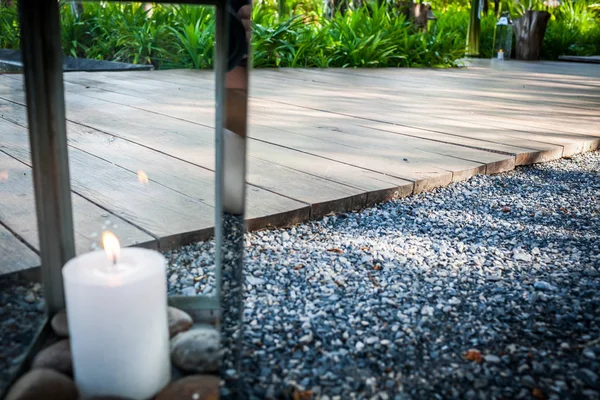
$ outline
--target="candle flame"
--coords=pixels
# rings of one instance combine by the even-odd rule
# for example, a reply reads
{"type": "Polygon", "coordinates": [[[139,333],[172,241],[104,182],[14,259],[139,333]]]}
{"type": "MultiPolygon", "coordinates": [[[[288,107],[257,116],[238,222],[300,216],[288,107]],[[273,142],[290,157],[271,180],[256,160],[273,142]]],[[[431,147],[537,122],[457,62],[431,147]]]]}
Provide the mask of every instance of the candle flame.
{"type": "Polygon", "coordinates": [[[147,175],[143,170],[139,170],[137,174],[138,178],[138,181],[143,184],[148,184],[149,182],[148,176],[147,175]]]}
{"type": "Polygon", "coordinates": [[[7,181],[9,176],[8,173],[8,171],[0,171],[0,182],[5,181],[7,181]]]}
{"type": "Polygon", "coordinates": [[[103,247],[109,259],[115,264],[117,263],[119,257],[120,251],[120,244],[118,239],[113,233],[109,231],[105,231],[102,236],[103,247]]]}

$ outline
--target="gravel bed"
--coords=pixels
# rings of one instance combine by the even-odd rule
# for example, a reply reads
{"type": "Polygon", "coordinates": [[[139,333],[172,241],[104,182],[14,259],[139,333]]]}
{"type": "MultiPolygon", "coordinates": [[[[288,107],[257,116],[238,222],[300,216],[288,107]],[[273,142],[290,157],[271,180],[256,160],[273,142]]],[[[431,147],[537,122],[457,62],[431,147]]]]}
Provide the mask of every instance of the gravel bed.
{"type": "Polygon", "coordinates": [[[24,280],[13,275],[0,277],[0,383],[0,395],[8,384],[23,358],[24,352],[32,340],[36,332],[41,326],[44,313],[45,303],[41,296],[41,285],[24,280]]]}
{"type": "MultiPolygon", "coordinates": [[[[444,188],[353,213],[329,217],[287,229],[247,233],[245,328],[246,357],[244,361],[248,388],[254,398],[377,399],[466,399],[535,398],[539,399],[600,398],[600,152],[596,152],[491,176],[481,176],[444,188]]],[[[207,241],[166,253],[171,262],[168,278],[171,293],[212,293],[212,267],[215,244],[207,241]]]]}
{"type": "MultiPolygon", "coordinates": [[[[447,399],[535,398],[539,399],[600,398],[600,152],[596,152],[491,176],[481,176],[441,189],[353,213],[330,217],[288,229],[247,233],[245,336],[245,374],[248,388],[254,398],[384,399],[447,399]]],[[[0,277],[0,390],[6,383],[42,320],[44,305],[39,285],[13,277],[0,277]]],[[[202,242],[166,253],[170,261],[168,276],[169,293],[211,293],[214,289],[213,268],[214,242],[202,242]]]]}

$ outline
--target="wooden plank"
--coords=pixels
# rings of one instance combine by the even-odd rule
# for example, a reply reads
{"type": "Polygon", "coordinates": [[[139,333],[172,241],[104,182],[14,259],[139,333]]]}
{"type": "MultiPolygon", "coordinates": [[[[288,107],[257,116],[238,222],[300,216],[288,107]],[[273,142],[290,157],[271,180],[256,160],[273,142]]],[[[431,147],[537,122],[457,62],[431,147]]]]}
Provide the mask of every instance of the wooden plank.
{"type": "MultiPolygon", "coordinates": [[[[25,155],[26,159],[18,160],[6,154],[10,152],[10,138],[13,128],[7,123],[0,120],[0,129],[3,133],[2,151],[0,151],[0,170],[6,173],[7,178],[0,183],[0,221],[13,232],[17,234],[32,248],[39,249],[39,241],[37,227],[31,168],[21,161],[28,162],[29,156],[27,150],[18,154],[25,155]]],[[[121,242],[125,246],[134,245],[153,248],[157,247],[155,239],[121,218],[113,215],[78,195],[74,193],[72,197],[74,216],[74,222],[76,249],[77,254],[85,253],[98,244],[102,228],[111,220],[110,226],[119,237],[121,242]],[[118,228],[113,228],[115,223],[118,228]]]]}
{"type": "MultiPolygon", "coordinates": [[[[397,152],[390,158],[386,158],[382,151],[388,151],[382,147],[375,155],[371,151],[361,152],[360,157],[371,156],[367,162],[356,164],[357,158],[349,158],[349,153],[356,149],[348,148],[343,141],[338,141],[334,143],[342,149],[335,154],[342,154],[341,158],[330,158],[333,160],[383,173],[403,179],[417,181],[417,188],[430,188],[444,184],[453,177],[448,171],[429,165],[429,170],[440,172],[444,176],[440,178],[424,174],[422,168],[415,164],[401,169],[404,175],[397,175],[398,165],[393,165],[404,158],[397,152]],[[417,169],[416,173],[410,175],[410,171],[417,169]]],[[[149,109],[155,112],[165,112],[163,104],[169,105],[177,103],[177,107],[168,107],[170,113],[179,118],[209,126],[212,125],[212,119],[194,111],[195,106],[199,106],[195,101],[197,93],[186,88],[177,88],[177,98],[165,94],[174,91],[174,86],[161,83],[152,89],[154,93],[164,93],[161,97],[163,102],[159,108],[155,102],[145,106],[140,106],[140,101],[132,101],[136,106],[145,109],[149,109]],[[189,99],[189,104],[184,100],[189,99]]],[[[280,138],[279,142],[264,138],[264,132],[270,129],[259,123],[251,123],[261,117],[251,120],[250,136],[267,142],[300,150],[307,153],[316,154],[326,158],[332,152],[322,153],[316,153],[311,149],[315,143],[304,141],[300,144],[305,146],[290,143],[289,139],[293,137],[289,132],[282,131],[271,136],[280,138]]],[[[444,155],[439,153],[433,153],[429,155],[437,158],[436,163],[447,165],[454,174],[456,180],[463,179],[476,173],[482,172],[482,166],[479,164],[444,155]]],[[[129,96],[121,96],[108,92],[108,88],[104,86],[100,94],[104,100],[109,96],[111,100],[123,104],[132,104],[129,96]]],[[[417,149],[410,143],[404,142],[403,147],[405,156],[419,152],[423,155],[428,153],[417,149]]],[[[285,107],[279,106],[277,110],[271,111],[285,114],[281,120],[288,128],[291,116],[285,107]]],[[[251,103],[251,113],[254,117],[256,107],[251,103]]],[[[81,84],[91,84],[87,76],[81,84]]],[[[273,121],[268,114],[261,119],[273,121]]],[[[97,98],[98,92],[92,92],[90,96],[97,98]]],[[[418,161],[426,157],[413,157],[418,161]]],[[[79,93],[83,93],[80,88],[75,88],[79,93]]],[[[316,143],[317,147],[322,147],[322,143],[316,143]]],[[[133,89],[133,93],[142,94],[138,91],[133,89]]],[[[306,123],[308,119],[302,118],[302,122],[306,123]]],[[[85,90],[86,95],[91,92],[85,90]]],[[[78,82],[76,78],[72,80],[78,82]]]]}
{"type": "MultiPolygon", "coordinates": [[[[268,181],[268,189],[312,205],[312,216],[340,209],[335,203],[352,204],[351,208],[356,208],[362,205],[410,194],[412,190],[412,182],[375,173],[299,152],[281,158],[282,148],[261,142],[250,145],[249,170],[248,182],[254,185],[264,185],[268,181]],[[262,176],[252,173],[255,163],[262,176]],[[337,181],[338,177],[345,179],[341,186],[337,181]],[[289,191],[281,192],[284,186],[289,191]]],[[[214,161],[213,147],[214,131],[208,124],[212,124],[212,116],[209,120],[203,117],[204,125],[183,121],[153,112],[138,112],[129,108],[81,95],[81,86],[77,94],[69,92],[67,98],[68,118],[72,120],[84,121],[87,126],[145,145],[209,169],[213,169],[214,161]],[[169,139],[169,130],[175,131],[181,136],[176,143],[169,139]],[[91,113],[85,109],[94,108],[94,115],[87,117],[91,113]],[[189,146],[179,146],[181,142],[189,143],[189,146]]],[[[189,115],[199,115],[197,109],[202,109],[200,105],[192,103],[163,104],[158,107],[156,102],[152,102],[150,106],[180,113],[185,112],[189,115]]],[[[131,100],[131,96],[120,96],[120,103],[126,103],[131,100]]],[[[118,98],[116,93],[102,92],[110,95],[114,101],[118,98]]]]}
{"type": "MultiPolygon", "coordinates": [[[[326,157],[331,152],[325,153],[317,149],[313,151],[307,151],[303,148],[297,147],[288,143],[283,145],[289,149],[299,149],[306,153],[314,154],[343,163],[397,177],[404,180],[401,184],[405,184],[412,179],[418,181],[423,188],[439,186],[450,181],[452,176],[451,172],[428,165],[427,175],[423,170],[417,169],[414,174],[399,175],[397,165],[393,166],[388,165],[390,160],[383,160],[381,154],[368,156],[363,152],[358,151],[342,144],[343,148],[335,151],[344,158],[336,158],[326,157]],[[359,160],[350,157],[349,152],[353,152],[363,160],[359,160]]],[[[179,102],[176,107],[160,106],[163,112],[176,113],[177,117],[182,119],[187,118],[193,119],[196,123],[188,123],[194,129],[201,133],[207,148],[213,144],[208,142],[212,139],[212,120],[195,111],[198,105],[193,103],[185,103],[181,100],[174,100],[179,102]],[[199,127],[197,123],[204,125],[199,127]]],[[[278,147],[265,148],[267,143],[253,143],[249,152],[250,156],[249,164],[251,169],[255,150],[262,150],[259,157],[263,160],[270,161],[274,156],[274,161],[281,166],[285,159],[277,155],[278,147]]],[[[157,122],[151,125],[156,129],[162,126],[160,121],[167,121],[169,127],[173,126],[172,118],[166,118],[163,114],[159,115],[152,113],[144,113],[138,117],[127,111],[126,107],[118,107],[122,111],[116,110],[111,113],[113,119],[118,117],[119,112],[127,114],[128,120],[142,118],[146,121],[150,119],[157,122]]],[[[92,104],[96,107],[101,107],[101,103],[95,99],[87,99],[82,95],[69,94],[67,102],[69,115],[69,119],[76,119],[80,116],[70,111],[83,106],[81,104],[92,104]],[[76,105],[72,103],[69,99],[75,99],[76,105]]],[[[106,120],[98,115],[85,123],[104,131],[111,128],[100,125],[106,120]],[[96,122],[96,117],[102,121],[96,122]]],[[[251,123],[250,130],[250,136],[255,138],[258,132],[262,132],[267,128],[251,123]]],[[[130,139],[142,143],[148,143],[155,139],[136,135],[130,139]]],[[[126,121],[119,122],[120,130],[129,134],[132,130],[128,129],[126,121]]],[[[115,108],[113,104],[102,105],[103,112],[115,108]]],[[[184,123],[178,121],[178,132],[182,133],[185,125],[184,123]]],[[[284,138],[293,136],[280,131],[280,136],[284,138]]],[[[170,148],[166,151],[172,154],[179,150],[170,148]]],[[[128,99],[121,99],[121,104],[126,103],[128,99]]],[[[306,167],[312,167],[312,163],[308,162],[306,167]]],[[[299,199],[295,194],[289,194],[294,198],[299,199]]],[[[296,157],[306,157],[297,153],[296,157]]],[[[155,102],[151,107],[158,107],[155,102]]],[[[182,157],[189,160],[189,156],[182,157]]],[[[205,159],[211,156],[206,155],[205,159]]],[[[200,137],[197,133],[195,136],[200,137]]],[[[388,185],[385,189],[389,189],[388,185]]]]}
{"type": "MultiPolygon", "coordinates": [[[[545,131],[541,131],[542,134],[537,134],[533,132],[519,132],[516,128],[524,128],[513,123],[510,127],[510,138],[515,138],[521,142],[512,142],[524,146],[531,146],[536,148],[536,150],[527,149],[517,154],[517,163],[520,164],[543,161],[558,158],[564,154],[569,155],[587,149],[594,147],[595,139],[591,140],[584,138],[573,138],[572,135],[568,136],[551,134],[547,135],[545,131]],[[526,139],[521,141],[525,135],[526,139]],[[549,146],[547,142],[551,142],[549,146]]],[[[449,132],[455,137],[462,139],[462,132],[472,130],[480,131],[484,126],[486,131],[491,129],[489,124],[501,125],[512,124],[507,121],[492,121],[485,124],[477,124],[470,122],[457,121],[449,119],[450,121],[444,120],[443,126],[431,126],[431,122],[428,126],[423,126],[421,121],[403,121],[404,125],[408,123],[428,131],[438,132],[442,133],[449,132]],[[441,128],[445,132],[440,132],[441,128]]],[[[154,93],[163,93],[176,90],[180,99],[182,97],[187,98],[186,93],[188,93],[189,87],[178,87],[174,84],[170,86],[162,84],[154,87],[154,93]]],[[[287,113],[284,115],[287,126],[290,118],[286,105],[278,104],[276,109],[271,108],[272,112],[287,113]]],[[[180,107],[176,110],[178,118],[193,119],[188,111],[187,107],[180,107]]],[[[467,169],[462,171],[463,178],[468,176],[477,170],[467,169]]],[[[109,95],[108,89],[105,85],[101,94],[105,96],[109,95]]],[[[499,136],[496,131],[499,128],[495,127],[491,136],[495,137],[499,136]]],[[[446,137],[444,142],[452,143],[453,138],[446,137]]],[[[503,168],[503,164],[495,164],[495,166],[500,166],[501,170],[509,165],[505,163],[503,168]]],[[[418,113],[423,120],[427,120],[425,113],[418,113]]],[[[94,84],[103,84],[101,76],[94,84]]],[[[490,147],[494,142],[487,140],[486,147],[490,147]]],[[[198,94],[190,90],[189,95],[194,96],[198,94]]],[[[344,101],[344,108],[347,108],[348,101],[344,101]]],[[[203,118],[198,114],[196,121],[203,118]]],[[[202,85],[209,81],[201,80],[202,85]]],[[[137,85],[137,82],[130,82],[131,85],[137,85]]],[[[379,109],[383,108],[381,104],[377,104],[379,109]]],[[[167,102],[172,102],[170,96],[167,102]]],[[[485,147],[481,145],[475,147],[480,148],[485,147]]],[[[434,152],[431,154],[440,154],[440,152],[434,152]]],[[[498,151],[497,145],[493,150],[498,151]]],[[[538,128],[532,128],[533,131],[538,130],[538,128]]],[[[89,83],[87,78],[83,81],[89,83]]],[[[460,177],[460,172],[455,176],[460,177]]],[[[439,110],[437,107],[438,113],[437,117],[439,117],[439,110]]],[[[491,172],[499,172],[492,169],[491,172]]],[[[442,153],[441,154],[447,155],[450,153],[442,153]]],[[[412,129],[410,125],[406,128],[412,129]]],[[[77,82],[76,77],[73,81],[77,82]]],[[[276,143],[272,141],[266,140],[269,142],[276,143]]],[[[412,112],[407,114],[411,116],[412,112]]],[[[479,134],[478,138],[482,138],[479,134]]],[[[510,153],[514,155],[514,151],[510,153]]]]}
{"type": "MultiPolygon", "coordinates": [[[[39,256],[11,232],[1,225],[0,226],[0,275],[28,270],[40,265],[40,261],[39,256]]],[[[0,187],[2,186],[2,182],[0,182],[0,187]]]]}
{"type": "MultiPolygon", "coordinates": [[[[478,171],[478,173],[496,173],[514,168],[514,151],[503,154],[490,152],[475,148],[437,141],[425,140],[420,137],[408,135],[400,136],[383,129],[372,129],[372,122],[335,114],[330,114],[298,107],[281,106],[275,110],[262,106],[255,106],[253,116],[260,121],[267,121],[271,118],[285,120],[285,127],[278,127],[279,133],[262,128],[257,128],[256,138],[283,145],[290,137],[301,136],[305,146],[315,145],[312,141],[318,140],[359,149],[377,158],[390,152],[392,159],[401,159],[404,163],[408,162],[413,167],[418,166],[418,162],[452,171],[454,180],[460,180],[468,177],[470,172],[478,171]]],[[[407,164],[402,164],[402,169],[406,168],[407,164]]],[[[262,126],[261,122],[256,125],[262,126]]],[[[405,130],[411,131],[410,127],[405,130]]]]}
{"type": "MultiPolygon", "coordinates": [[[[342,87],[344,92],[355,91],[370,93],[378,98],[386,98],[391,101],[396,99],[395,103],[410,106],[415,100],[428,102],[432,109],[437,110],[439,106],[449,105],[453,106],[457,103],[469,103],[469,109],[462,109],[468,111],[481,111],[485,109],[491,110],[508,105],[535,114],[548,111],[549,107],[545,102],[548,98],[552,99],[557,96],[539,96],[524,103],[509,99],[505,100],[494,96],[494,92],[501,93],[515,80],[509,77],[499,80],[499,87],[491,88],[490,83],[492,79],[489,74],[474,81],[473,77],[466,79],[467,73],[454,73],[451,80],[439,82],[441,72],[435,71],[430,71],[427,80],[417,81],[405,79],[393,79],[397,76],[405,77],[404,71],[398,71],[394,70],[394,74],[385,74],[386,69],[378,70],[375,74],[371,71],[359,74],[352,70],[328,70],[320,71],[308,70],[301,73],[296,70],[285,70],[279,71],[265,71],[261,77],[268,80],[271,87],[276,82],[283,84],[292,79],[286,79],[290,73],[296,85],[304,78],[309,83],[311,88],[327,87],[329,91],[335,91],[342,87]],[[402,102],[407,98],[411,98],[411,102],[402,102]]],[[[598,98],[598,86],[582,85],[574,85],[570,83],[552,82],[562,95],[568,88],[578,99],[585,95],[584,89],[588,89],[586,97],[594,100],[598,98]]],[[[551,108],[552,113],[560,113],[565,116],[563,108],[551,108]]],[[[515,88],[509,87],[509,92],[513,90],[523,91],[523,84],[519,84],[515,88]]],[[[570,112],[578,113],[585,111],[574,108],[569,108],[570,112]]],[[[538,84],[548,85],[547,80],[538,84]]],[[[413,78],[411,70],[408,77],[413,78]]],[[[531,79],[525,82],[530,85],[531,79]]]]}
{"type": "MultiPolygon", "coordinates": [[[[490,132],[484,135],[481,131],[483,127],[469,122],[440,119],[438,114],[435,119],[427,118],[430,104],[423,104],[416,107],[413,103],[412,109],[402,113],[398,118],[396,110],[386,104],[363,98],[355,93],[350,97],[344,93],[332,97],[331,92],[336,93],[334,88],[326,87],[315,93],[312,86],[309,93],[296,85],[287,86],[270,82],[270,85],[261,85],[259,89],[252,92],[256,96],[277,102],[277,106],[273,110],[292,105],[289,101],[296,105],[313,109],[337,113],[352,117],[359,117],[363,115],[368,115],[370,119],[397,124],[410,128],[469,137],[485,140],[488,148],[493,144],[499,142],[508,143],[515,147],[529,147],[530,149],[517,157],[517,164],[543,161],[557,158],[561,156],[563,147],[572,145],[582,147],[589,140],[585,139],[580,140],[582,144],[574,143],[578,140],[554,135],[536,135],[529,132],[520,132],[513,129],[501,129],[495,128],[490,132]],[[365,103],[368,100],[371,107],[366,113],[365,109],[365,103]],[[267,90],[269,94],[263,95],[264,87],[276,88],[267,90]],[[315,94],[324,99],[320,101],[315,101],[315,94]],[[474,131],[479,133],[473,137],[467,134],[474,131]],[[291,92],[295,93],[293,97],[287,95],[291,92]],[[280,97],[284,99],[283,103],[278,100],[280,97]]],[[[169,75],[169,80],[175,81],[171,86],[159,85],[155,87],[154,93],[162,93],[177,90],[178,96],[198,95],[192,91],[198,86],[201,90],[207,90],[210,84],[208,80],[200,79],[189,80],[189,76],[206,74],[185,71],[184,75],[187,86],[179,86],[182,78],[169,75]]],[[[188,107],[177,107],[174,111],[179,117],[189,118],[190,113],[188,107]]],[[[404,104],[399,101],[390,101],[391,104],[404,104]]],[[[452,142],[451,138],[446,138],[445,142],[452,142]]]]}
{"type": "MultiPolygon", "coordinates": [[[[133,173],[142,170],[149,178],[150,182],[161,185],[195,199],[213,207],[215,203],[214,172],[166,154],[108,134],[67,121],[68,139],[69,146],[96,156],[133,173]]],[[[250,185],[247,188],[247,218],[249,226],[258,227],[287,225],[309,218],[309,205],[250,185]]],[[[27,124],[25,106],[0,101],[0,112],[10,116],[11,120],[25,128],[27,124]]]]}
{"type": "MultiPolygon", "coordinates": [[[[117,137],[143,144],[156,150],[208,169],[214,169],[214,152],[213,147],[214,129],[148,112],[133,113],[125,107],[72,94],[67,97],[68,115],[69,120],[83,120],[88,126],[117,137]],[[68,100],[75,98],[80,101],[76,103],[68,100]]],[[[317,216],[336,211],[358,208],[367,204],[367,194],[363,190],[334,182],[326,179],[262,160],[250,157],[248,164],[248,182],[257,187],[276,192],[283,189],[286,197],[311,205],[311,216],[317,216]]],[[[79,124],[69,124],[69,132],[85,132],[79,124]]],[[[384,187],[387,192],[376,195],[384,195],[396,186],[389,184],[384,187]]],[[[273,153],[277,148],[273,147],[268,153],[273,153]]],[[[161,246],[168,245],[161,239],[161,246]]],[[[177,238],[170,238],[171,244],[177,238]]],[[[4,107],[11,107],[4,102],[4,107]]],[[[261,221],[254,221],[254,226],[261,221]]],[[[411,184],[403,181],[404,185],[411,184]]]]}
{"type": "MultiPolygon", "coordinates": [[[[420,129],[448,135],[465,137],[484,141],[480,148],[484,148],[491,143],[507,144],[511,146],[530,149],[518,155],[516,164],[522,164],[537,161],[554,159],[560,157],[562,153],[562,147],[559,143],[563,144],[564,138],[542,138],[546,141],[533,140],[530,133],[520,132],[491,128],[483,128],[469,122],[457,121],[447,119],[443,120],[433,119],[420,115],[416,118],[414,114],[407,113],[400,114],[389,111],[377,104],[373,104],[366,114],[370,116],[364,120],[402,126],[407,128],[420,129]]],[[[343,99],[311,101],[309,95],[297,101],[296,105],[315,110],[322,110],[342,115],[361,118],[361,105],[358,101],[354,104],[350,104],[343,99]]],[[[452,139],[447,136],[445,141],[452,143],[452,139]]]]}
{"type": "MultiPolygon", "coordinates": [[[[184,236],[190,240],[195,237],[199,240],[208,238],[212,232],[214,209],[202,202],[159,185],[144,185],[137,181],[137,173],[129,171],[77,149],[70,148],[69,156],[72,190],[94,203],[160,239],[161,247],[176,243],[184,236]]],[[[3,133],[3,151],[25,163],[30,164],[26,130],[22,127],[0,119],[0,129],[3,133]]]]}
{"type": "MultiPolygon", "coordinates": [[[[163,82],[153,88],[149,94],[136,88],[139,82],[148,84],[148,80],[142,80],[141,78],[129,79],[130,88],[126,90],[128,94],[124,94],[121,85],[117,87],[109,81],[110,77],[99,76],[94,74],[95,79],[93,81],[88,78],[89,73],[81,78],[71,76],[71,81],[81,86],[71,85],[69,89],[78,93],[85,93],[89,96],[132,106],[159,113],[165,112],[163,104],[178,104],[178,107],[168,107],[168,111],[171,115],[198,123],[212,125],[212,120],[192,110],[193,107],[201,107],[207,105],[196,102],[197,92],[194,88],[185,87],[175,84],[167,85],[163,82]],[[159,106],[152,96],[160,96],[161,102],[159,106]],[[163,95],[169,93],[177,91],[177,97],[163,95]],[[81,85],[95,85],[83,90],[81,85]],[[123,96],[115,95],[111,90],[115,90],[123,96]]],[[[260,100],[253,99],[251,103],[251,114],[256,114],[256,110],[270,106],[269,110],[274,115],[254,119],[258,121],[268,119],[271,123],[278,117],[282,127],[287,127],[290,120],[290,106],[279,104],[275,107],[260,100]]],[[[508,154],[516,154],[518,150],[523,151],[530,151],[530,149],[519,148],[495,143],[488,143],[487,148],[508,154]]],[[[340,117],[327,113],[320,115],[311,114],[311,119],[305,119],[301,122],[308,125],[312,121],[319,121],[323,118],[340,117]]],[[[414,137],[419,137],[418,131],[430,139],[429,131],[416,130],[406,126],[404,130],[411,130],[414,137]]],[[[486,146],[476,146],[471,139],[470,147],[482,149],[486,146]]],[[[351,117],[357,123],[363,124],[367,121],[351,117]]],[[[446,143],[451,143],[453,139],[447,139],[446,143]]]]}
{"type": "MultiPolygon", "coordinates": [[[[454,172],[468,171],[471,175],[477,172],[481,173],[482,164],[439,155],[437,165],[432,160],[433,154],[413,148],[403,149],[380,146],[375,147],[373,142],[368,139],[359,140],[355,147],[348,144],[348,140],[336,140],[330,136],[324,139],[296,133],[291,127],[284,131],[260,125],[254,125],[255,129],[251,131],[253,136],[273,143],[307,152],[362,168],[379,172],[402,179],[415,181],[415,188],[416,192],[447,184],[452,181],[454,172]]],[[[330,130],[330,134],[335,132],[330,130]]]]}
{"type": "MultiPolygon", "coordinates": [[[[67,98],[69,120],[84,121],[86,125],[107,133],[136,142],[208,169],[214,169],[214,129],[174,118],[140,110],[135,111],[121,105],[113,104],[76,95],[70,94],[67,98]],[[89,115],[94,108],[93,116],[89,115]],[[101,111],[95,112],[98,107],[101,111]]],[[[310,175],[286,167],[253,157],[251,151],[248,160],[248,175],[247,180],[250,184],[283,194],[288,197],[311,205],[313,215],[339,210],[336,201],[359,208],[366,200],[366,194],[361,190],[328,180],[318,176],[310,175]],[[289,185],[292,181],[296,185],[289,185]],[[305,189],[312,188],[311,192],[305,189]],[[264,185],[268,181],[270,185],[264,185]]],[[[265,153],[277,152],[277,148],[273,147],[265,153]]]]}

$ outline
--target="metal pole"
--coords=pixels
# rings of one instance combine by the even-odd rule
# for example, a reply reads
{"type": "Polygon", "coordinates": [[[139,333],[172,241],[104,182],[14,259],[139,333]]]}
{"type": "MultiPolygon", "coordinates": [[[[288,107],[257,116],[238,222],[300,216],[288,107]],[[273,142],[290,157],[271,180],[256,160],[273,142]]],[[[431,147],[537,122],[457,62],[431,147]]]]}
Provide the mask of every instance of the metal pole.
{"type": "MultiPolygon", "coordinates": [[[[243,399],[247,397],[244,386],[241,362],[243,351],[243,306],[244,302],[243,283],[244,236],[246,149],[248,86],[248,58],[244,59],[240,65],[235,66],[226,74],[228,50],[226,46],[228,39],[226,35],[232,29],[231,23],[240,23],[227,17],[226,8],[217,5],[216,82],[217,114],[216,128],[216,177],[217,181],[215,231],[217,258],[217,289],[221,305],[221,332],[223,355],[221,374],[223,385],[219,395],[224,399],[243,399]]],[[[239,9],[231,9],[235,13],[239,13],[239,9]]],[[[246,2],[238,3],[238,8],[246,2]]]]}
{"type": "Polygon", "coordinates": [[[63,265],[75,255],[73,224],[66,130],[62,72],[61,34],[59,19],[59,6],[57,1],[42,1],[22,0],[18,2],[20,23],[22,52],[34,186],[40,247],[42,280],[47,310],[50,316],[64,307],[64,296],[61,270],[63,265]]]}
{"type": "Polygon", "coordinates": [[[479,57],[480,29],[480,20],[482,0],[470,0],[470,15],[467,38],[466,57],[479,57]]]}

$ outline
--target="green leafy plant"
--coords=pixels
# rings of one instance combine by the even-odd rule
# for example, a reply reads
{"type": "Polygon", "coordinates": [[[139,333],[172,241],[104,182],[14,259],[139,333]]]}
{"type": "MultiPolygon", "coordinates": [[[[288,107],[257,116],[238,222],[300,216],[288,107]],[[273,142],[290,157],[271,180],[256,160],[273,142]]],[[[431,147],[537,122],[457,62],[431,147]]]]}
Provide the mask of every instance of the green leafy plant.
{"type": "MultiPolygon", "coordinates": [[[[255,67],[454,67],[464,55],[469,12],[466,0],[432,0],[436,20],[425,33],[417,30],[385,2],[370,1],[361,7],[351,8],[344,14],[337,13],[331,18],[325,18],[322,0],[286,0],[285,15],[278,15],[278,1],[264,0],[253,7],[253,62],[255,67]]],[[[153,65],[157,68],[212,68],[214,52],[214,11],[208,7],[154,5],[151,16],[139,3],[90,2],[85,4],[84,13],[78,18],[73,17],[69,4],[60,5],[63,53],[76,57],[153,65]]],[[[553,13],[544,42],[544,59],[554,59],[563,54],[585,55],[600,54],[600,36],[599,9],[584,0],[565,0],[553,13]]],[[[0,48],[19,49],[19,31],[16,7],[0,7],[0,48]]],[[[480,51],[482,57],[491,57],[496,16],[489,14],[482,17],[480,51]]],[[[543,7],[542,0],[522,0],[527,7],[543,7]]],[[[520,4],[518,0],[504,0],[503,8],[520,4]]]]}
{"type": "Polygon", "coordinates": [[[0,8],[0,48],[19,48],[20,42],[18,20],[16,7],[10,7],[4,6],[0,8]]]}
{"type": "Polygon", "coordinates": [[[546,59],[556,59],[561,55],[571,55],[588,56],[600,54],[600,13],[590,4],[585,1],[580,0],[578,1],[568,1],[564,2],[554,10],[553,17],[549,22],[546,34],[544,39],[543,52],[542,56],[546,59]]]}

